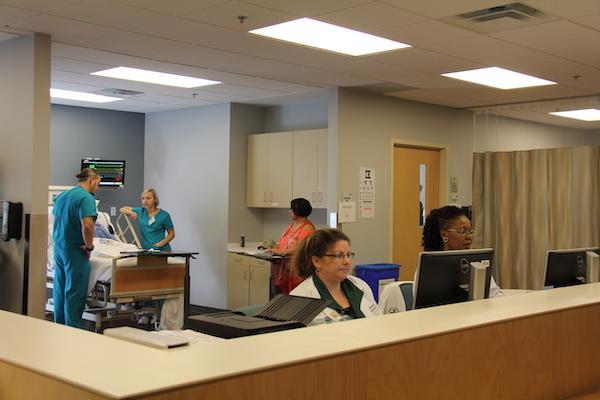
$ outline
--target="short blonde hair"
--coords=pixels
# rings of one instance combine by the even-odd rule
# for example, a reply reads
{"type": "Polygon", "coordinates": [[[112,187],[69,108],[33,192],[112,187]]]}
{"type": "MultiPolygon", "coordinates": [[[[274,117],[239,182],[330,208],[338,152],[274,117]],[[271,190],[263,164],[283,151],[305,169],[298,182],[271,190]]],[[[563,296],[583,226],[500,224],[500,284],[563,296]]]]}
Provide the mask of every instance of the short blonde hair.
{"type": "Polygon", "coordinates": [[[145,189],[142,193],[142,195],[145,193],[150,193],[153,195],[154,199],[154,206],[158,208],[159,202],[160,204],[159,197],[156,190],[153,188],[147,188],[149,189],[145,189]]]}

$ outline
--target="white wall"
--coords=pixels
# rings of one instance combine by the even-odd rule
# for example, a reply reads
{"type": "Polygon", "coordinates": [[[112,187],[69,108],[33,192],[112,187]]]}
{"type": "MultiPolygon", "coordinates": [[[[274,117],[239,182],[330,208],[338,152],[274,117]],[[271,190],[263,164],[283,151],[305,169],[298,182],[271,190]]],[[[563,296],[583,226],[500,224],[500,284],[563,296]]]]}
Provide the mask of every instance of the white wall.
{"type": "MultiPolygon", "coordinates": [[[[44,312],[47,232],[47,202],[50,108],[49,88],[50,84],[50,38],[46,35],[34,34],[0,42],[0,199],[24,203],[24,213],[31,214],[30,254],[28,304],[27,314],[43,318],[44,312]]],[[[0,242],[0,257],[3,261],[0,270],[0,309],[20,312],[22,307],[24,250],[25,240],[13,240],[6,242],[0,242]]]]}
{"type": "MultiPolygon", "coordinates": [[[[390,262],[391,258],[390,238],[391,234],[390,212],[391,172],[391,145],[392,139],[420,141],[447,145],[447,168],[448,176],[457,176],[459,185],[459,204],[471,204],[472,144],[472,121],[470,112],[402,100],[349,89],[339,89],[337,93],[338,100],[337,105],[337,201],[341,201],[341,193],[352,192],[352,200],[358,202],[358,179],[359,167],[370,167],[376,170],[376,210],[374,219],[357,219],[357,222],[342,224],[342,229],[351,237],[353,250],[357,253],[356,263],[390,262]]],[[[330,120],[330,131],[333,125],[330,120]]]]}
{"type": "Polygon", "coordinates": [[[175,250],[199,251],[199,256],[191,263],[191,303],[211,307],[226,308],[226,250],[228,223],[230,104],[146,114],[146,121],[144,186],[158,189],[162,207],[172,215],[176,236],[171,247],[175,250]]]}
{"type": "Polygon", "coordinates": [[[582,146],[588,144],[592,137],[587,131],[578,129],[550,125],[484,114],[475,116],[473,128],[474,136],[474,152],[497,151],[510,151],[582,146]]]}

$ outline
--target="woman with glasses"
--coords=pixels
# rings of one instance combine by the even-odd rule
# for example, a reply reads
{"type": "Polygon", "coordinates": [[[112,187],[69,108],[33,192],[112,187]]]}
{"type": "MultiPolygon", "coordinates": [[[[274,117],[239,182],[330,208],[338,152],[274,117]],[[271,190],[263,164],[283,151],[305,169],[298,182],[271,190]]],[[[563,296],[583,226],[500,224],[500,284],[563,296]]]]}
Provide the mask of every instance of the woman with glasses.
{"type": "MultiPolygon", "coordinates": [[[[474,232],[471,225],[471,222],[465,213],[459,207],[453,206],[446,206],[432,210],[426,219],[423,230],[422,245],[425,251],[460,250],[470,249],[472,244],[472,237],[474,232]]],[[[497,297],[502,296],[502,291],[491,277],[489,297],[497,297]]]]}
{"type": "Polygon", "coordinates": [[[381,315],[381,312],[367,283],[357,277],[349,275],[354,255],[351,251],[349,238],[342,232],[336,229],[320,229],[310,236],[304,239],[297,248],[292,262],[295,272],[305,280],[292,291],[291,295],[331,300],[331,304],[312,320],[311,325],[336,322],[351,319],[381,315]]]}
{"type": "MultiPolygon", "coordinates": [[[[445,206],[438,209],[433,209],[426,218],[423,230],[422,243],[424,251],[466,250],[471,248],[472,242],[473,231],[470,220],[465,213],[459,207],[453,206],[445,206]]],[[[385,314],[401,312],[407,309],[404,298],[398,284],[391,283],[385,286],[378,303],[385,314]]],[[[502,296],[502,292],[492,277],[490,283],[489,297],[497,297],[502,296]]]]}

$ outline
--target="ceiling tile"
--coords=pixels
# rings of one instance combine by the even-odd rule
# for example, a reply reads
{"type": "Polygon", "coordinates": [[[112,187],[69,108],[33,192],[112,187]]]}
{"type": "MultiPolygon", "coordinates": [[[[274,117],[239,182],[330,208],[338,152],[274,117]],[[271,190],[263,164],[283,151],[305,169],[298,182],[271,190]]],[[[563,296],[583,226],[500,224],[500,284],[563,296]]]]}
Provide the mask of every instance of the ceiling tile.
{"type": "Polygon", "coordinates": [[[107,36],[116,32],[114,29],[106,28],[96,25],[70,20],[64,18],[46,15],[38,17],[32,18],[24,22],[13,25],[18,28],[34,32],[43,33],[51,35],[53,41],[74,44],[84,44],[89,41],[99,39],[107,36]]]}
{"type": "Polygon", "coordinates": [[[580,24],[582,24],[596,30],[600,30],[600,14],[590,14],[592,15],[588,15],[580,17],[573,18],[572,20],[580,24]]]}
{"type": "Polygon", "coordinates": [[[497,6],[501,4],[506,4],[495,0],[463,0],[441,1],[406,0],[383,0],[384,3],[390,4],[418,14],[433,18],[440,18],[497,6]]]}
{"type": "Polygon", "coordinates": [[[363,4],[369,3],[373,0],[314,0],[292,1],[270,0],[244,0],[245,2],[286,13],[303,17],[317,16],[323,14],[363,4]]]}
{"type": "Polygon", "coordinates": [[[13,7],[2,5],[0,5],[0,26],[11,26],[18,23],[22,22],[34,17],[41,15],[38,11],[32,11],[20,8],[13,7]]]}
{"type": "Polygon", "coordinates": [[[2,4],[8,6],[12,6],[17,7],[22,9],[33,10],[44,13],[51,12],[65,8],[81,2],[83,0],[54,0],[50,1],[46,0],[2,0],[2,4]]]}
{"type": "Polygon", "coordinates": [[[600,13],[600,3],[596,0],[577,0],[576,2],[572,2],[561,0],[527,0],[527,5],[555,15],[561,16],[566,18],[592,14],[600,13]]]}
{"type": "Polygon", "coordinates": [[[231,0],[179,0],[175,1],[153,0],[113,0],[113,1],[131,6],[154,11],[169,15],[180,16],[186,16],[193,12],[230,1],[231,0]]]}
{"type": "Polygon", "coordinates": [[[547,42],[559,42],[575,39],[592,35],[598,33],[593,30],[565,20],[560,20],[525,28],[490,34],[490,36],[521,45],[533,48],[539,48],[547,42]],[[547,39],[552,37],[551,41],[547,39]]]}
{"type": "Polygon", "coordinates": [[[484,66],[480,63],[474,62],[451,56],[417,48],[411,48],[409,49],[402,49],[401,51],[389,52],[377,55],[369,56],[370,60],[376,61],[388,64],[401,66],[429,73],[440,74],[452,71],[466,70],[478,68],[484,66]]]}
{"type": "Polygon", "coordinates": [[[92,63],[68,58],[60,57],[52,57],[51,62],[51,66],[52,70],[60,71],[73,72],[87,74],[105,69],[112,67],[110,64],[104,64],[92,63]]]}
{"type": "Polygon", "coordinates": [[[323,21],[369,33],[376,33],[394,27],[401,27],[419,22],[426,21],[425,17],[379,2],[374,2],[326,14],[320,15],[318,19],[323,21]]]}
{"type": "Polygon", "coordinates": [[[254,5],[238,1],[230,1],[209,8],[186,15],[186,18],[243,32],[258,28],[285,22],[297,18],[293,15],[254,5]],[[242,24],[238,16],[245,16],[246,18],[242,24]]]}
{"type": "Polygon", "coordinates": [[[319,69],[300,66],[293,66],[286,69],[275,71],[270,73],[270,77],[274,79],[279,78],[287,79],[291,81],[311,85],[317,85],[327,87],[335,87],[333,86],[345,87],[358,86],[376,83],[379,81],[370,79],[353,76],[345,74],[332,72],[319,69]]]}

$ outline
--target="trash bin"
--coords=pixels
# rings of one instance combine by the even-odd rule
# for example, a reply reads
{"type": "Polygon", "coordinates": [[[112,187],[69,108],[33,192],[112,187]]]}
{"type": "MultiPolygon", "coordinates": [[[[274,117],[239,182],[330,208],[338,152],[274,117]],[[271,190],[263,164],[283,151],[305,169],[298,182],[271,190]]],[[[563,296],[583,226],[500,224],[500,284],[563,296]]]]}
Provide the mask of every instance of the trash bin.
{"type": "Polygon", "coordinates": [[[367,282],[371,289],[377,302],[379,301],[379,297],[385,285],[398,280],[400,264],[377,263],[375,264],[366,264],[356,265],[356,276],[367,282]]]}

